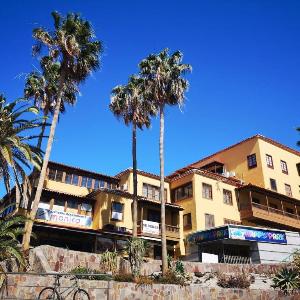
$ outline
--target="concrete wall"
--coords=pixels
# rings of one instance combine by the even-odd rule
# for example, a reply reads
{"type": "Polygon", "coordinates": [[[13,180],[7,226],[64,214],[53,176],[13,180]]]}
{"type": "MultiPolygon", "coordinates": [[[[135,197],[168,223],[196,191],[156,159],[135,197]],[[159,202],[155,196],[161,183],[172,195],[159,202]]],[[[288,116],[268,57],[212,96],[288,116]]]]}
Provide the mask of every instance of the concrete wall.
{"type": "MultiPolygon", "coordinates": [[[[82,266],[93,269],[101,270],[100,255],[54,247],[52,246],[44,245],[35,248],[31,250],[29,254],[31,270],[35,272],[66,272],[78,266],[82,266]]],[[[258,274],[274,273],[284,265],[280,264],[251,264],[247,265],[219,264],[214,264],[195,262],[184,262],[185,271],[189,273],[199,272],[203,273],[208,272],[219,272],[223,273],[246,272],[258,274]]],[[[160,271],[161,265],[161,261],[157,260],[149,260],[144,263],[141,270],[141,274],[148,275],[160,271]]],[[[120,272],[125,273],[130,273],[130,267],[128,261],[120,258],[119,265],[120,272]]]]}
{"type": "MultiPolygon", "coordinates": [[[[233,299],[238,300],[247,300],[256,299],[260,300],[283,299],[299,299],[299,295],[287,297],[280,292],[272,290],[255,290],[227,289],[203,287],[196,285],[192,285],[184,287],[173,285],[167,285],[155,284],[151,286],[138,286],[132,283],[128,283],[99,281],[80,280],[79,285],[89,293],[91,300],[98,300],[102,299],[113,300],[125,300],[129,299],[136,300],[140,299],[147,300],[153,299],[158,300],[177,300],[181,299],[192,300],[229,300],[233,299]]],[[[53,285],[53,276],[36,276],[28,274],[24,275],[8,275],[8,279],[7,290],[0,291],[0,296],[2,300],[14,299],[22,300],[37,299],[38,294],[44,287],[53,285]]],[[[61,289],[63,290],[71,286],[70,280],[64,277],[61,281],[61,289]]],[[[63,299],[67,300],[71,300],[73,296],[73,292],[69,297],[63,299]]]]}
{"type": "Polygon", "coordinates": [[[277,263],[289,261],[292,257],[291,255],[296,249],[300,249],[300,237],[299,233],[295,232],[286,232],[287,243],[286,245],[282,244],[258,243],[252,243],[251,252],[251,258],[253,263],[261,263],[265,264],[272,263],[277,263]]]}

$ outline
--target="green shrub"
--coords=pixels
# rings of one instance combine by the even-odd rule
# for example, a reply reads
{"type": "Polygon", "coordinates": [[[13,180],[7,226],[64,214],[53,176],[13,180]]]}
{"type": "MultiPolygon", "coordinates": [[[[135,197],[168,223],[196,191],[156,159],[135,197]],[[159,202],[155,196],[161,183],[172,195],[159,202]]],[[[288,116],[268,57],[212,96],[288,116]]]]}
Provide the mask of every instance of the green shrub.
{"type": "Polygon", "coordinates": [[[156,283],[167,284],[174,284],[183,286],[187,285],[186,278],[177,273],[172,270],[168,270],[164,277],[162,276],[156,279],[156,283]]]}
{"type": "Polygon", "coordinates": [[[218,280],[217,283],[220,287],[225,288],[238,288],[242,289],[249,288],[253,279],[251,276],[247,276],[247,275],[243,273],[241,274],[228,275],[226,274],[218,274],[217,277],[218,280]]]}
{"type": "Polygon", "coordinates": [[[297,269],[292,269],[284,268],[277,272],[276,274],[274,278],[273,277],[273,282],[272,287],[274,288],[278,288],[284,292],[286,294],[290,294],[294,292],[300,288],[299,274],[297,269]]]}
{"type": "Polygon", "coordinates": [[[181,260],[177,260],[175,263],[175,272],[183,276],[184,274],[185,276],[185,271],[183,262],[181,260]]]}
{"type": "Polygon", "coordinates": [[[78,266],[70,271],[71,274],[78,275],[83,274],[87,274],[89,275],[77,276],[79,279],[96,280],[111,280],[112,278],[112,276],[105,274],[104,274],[99,271],[91,269],[84,267],[78,266]]]}
{"type": "Polygon", "coordinates": [[[113,276],[113,280],[120,282],[134,282],[134,276],[131,274],[115,274],[117,275],[113,276]]]}

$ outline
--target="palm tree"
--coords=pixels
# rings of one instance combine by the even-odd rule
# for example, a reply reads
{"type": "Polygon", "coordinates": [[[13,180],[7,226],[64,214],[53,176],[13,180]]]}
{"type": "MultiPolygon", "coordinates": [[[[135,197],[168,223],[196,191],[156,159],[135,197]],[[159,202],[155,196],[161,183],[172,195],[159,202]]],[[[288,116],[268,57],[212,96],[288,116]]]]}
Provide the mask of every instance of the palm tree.
{"type": "MultiPolygon", "coordinates": [[[[53,63],[51,59],[47,55],[41,59],[40,64],[41,72],[34,71],[29,74],[26,79],[24,91],[24,97],[29,100],[29,99],[33,99],[33,104],[43,111],[44,117],[44,121],[38,141],[37,146],[39,148],[41,148],[42,141],[47,123],[47,118],[49,114],[54,115],[54,107],[56,102],[56,98],[58,89],[59,72],[59,68],[58,64],[53,63]]],[[[74,105],[76,102],[76,95],[78,92],[77,86],[75,84],[69,83],[66,90],[64,90],[61,103],[60,113],[65,113],[65,104],[74,105]]]]}
{"type": "Polygon", "coordinates": [[[19,244],[18,238],[23,234],[24,230],[23,226],[22,226],[25,222],[25,217],[16,215],[9,215],[5,216],[5,210],[9,208],[10,205],[3,208],[0,212],[0,262],[1,262],[7,259],[14,258],[16,259],[17,263],[24,266],[25,264],[25,260],[24,255],[21,248],[19,244]]]}
{"type": "Polygon", "coordinates": [[[191,70],[191,66],[187,64],[182,64],[183,55],[179,50],[170,55],[168,49],[165,49],[157,54],[151,54],[139,64],[141,76],[145,79],[145,82],[147,97],[154,102],[159,112],[160,118],[160,132],[159,145],[160,167],[160,189],[161,211],[161,228],[162,250],[162,271],[165,276],[168,267],[167,262],[167,250],[165,224],[165,210],[164,187],[164,111],[165,105],[177,105],[182,106],[184,102],[185,97],[184,95],[188,88],[188,81],[182,76],[191,70]]]}
{"type": "Polygon", "coordinates": [[[153,105],[145,100],[144,95],[144,80],[136,76],[131,76],[127,85],[122,85],[116,86],[112,91],[110,109],[117,118],[121,118],[126,125],[132,124],[132,150],[133,172],[133,214],[132,218],[133,222],[133,237],[137,237],[137,170],[136,147],[136,131],[137,127],[142,130],[144,126],[149,127],[150,125],[150,116],[155,114],[155,110],[153,105]]]}
{"type": "Polygon", "coordinates": [[[21,191],[20,183],[25,177],[25,167],[30,169],[32,165],[38,168],[41,166],[41,153],[40,149],[30,144],[31,141],[37,137],[34,135],[29,135],[28,131],[41,127],[42,120],[39,117],[31,120],[25,115],[28,113],[38,114],[38,108],[34,106],[30,106],[27,104],[21,104],[22,100],[20,99],[6,104],[6,98],[0,94],[0,180],[3,180],[7,193],[11,193],[11,180],[15,183],[18,191],[21,191]]]}
{"type": "Polygon", "coordinates": [[[43,188],[48,163],[52,147],[56,127],[62,103],[64,92],[68,90],[68,86],[73,85],[77,87],[81,83],[85,81],[90,73],[99,68],[99,57],[102,50],[102,44],[98,41],[94,39],[94,33],[90,23],[82,18],[77,14],[69,14],[64,18],[58,12],[53,12],[52,16],[54,20],[54,31],[50,32],[42,28],[33,29],[33,37],[38,41],[33,50],[35,54],[38,53],[45,47],[48,52],[48,59],[58,67],[57,90],[53,116],[48,141],[42,167],[30,215],[30,219],[26,222],[25,229],[25,233],[23,237],[23,249],[27,250],[29,247],[33,223],[35,218],[43,188]]]}

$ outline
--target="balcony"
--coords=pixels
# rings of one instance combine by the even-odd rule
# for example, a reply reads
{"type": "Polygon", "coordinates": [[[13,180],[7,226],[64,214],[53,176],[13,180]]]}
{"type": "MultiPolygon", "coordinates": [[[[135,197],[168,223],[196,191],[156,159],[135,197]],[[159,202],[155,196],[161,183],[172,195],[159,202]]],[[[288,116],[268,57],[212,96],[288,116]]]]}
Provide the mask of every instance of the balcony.
{"type": "MultiPolygon", "coordinates": [[[[139,235],[160,238],[161,236],[161,224],[157,222],[154,222],[146,220],[143,220],[138,222],[138,231],[139,235]]],[[[169,225],[165,224],[167,239],[178,240],[180,239],[179,227],[177,226],[169,225]]]]}
{"type": "Polygon", "coordinates": [[[300,228],[300,201],[284,195],[279,194],[275,192],[261,188],[255,187],[248,189],[243,187],[239,192],[239,206],[242,223],[246,223],[248,222],[256,224],[280,229],[299,230],[300,228]]]}

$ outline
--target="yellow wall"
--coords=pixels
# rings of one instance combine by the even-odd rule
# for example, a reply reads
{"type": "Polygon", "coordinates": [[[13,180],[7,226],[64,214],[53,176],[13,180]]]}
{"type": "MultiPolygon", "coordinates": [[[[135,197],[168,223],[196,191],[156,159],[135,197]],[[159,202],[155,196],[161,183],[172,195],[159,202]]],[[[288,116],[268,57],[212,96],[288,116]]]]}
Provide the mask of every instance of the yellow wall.
{"type": "Polygon", "coordinates": [[[71,194],[84,197],[85,196],[91,192],[93,190],[90,190],[85,187],[76,186],[71,184],[68,184],[47,179],[45,182],[44,187],[58,192],[62,192],[64,193],[71,194]]]}
{"type": "Polygon", "coordinates": [[[200,167],[214,161],[218,161],[223,163],[227,172],[232,171],[236,172],[236,177],[246,182],[250,182],[259,186],[263,186],[263,176],[262,172],[260,152],[259,147],[258,138],[254,138],[249,140],[234,147],[217,154],[202,162],[194,164],[195,167],[200,167]],[[248,169],[247,155],[256,153],[257,164],[257,168],[248,169]]]}
{"type": "Polygon", "coordinates": [[[93,229],[100,229],[106,224],[112,224],[116,226],[126,227],[128,229],[132,230],[132,221],[131,206],[132,200],[115,195],[107,193],[100,192],[96,197],[96,203],[94,209],[93,229]],[[117,221],[111,220],[111,209],[113,201],[124,204],[123,211],[123,221],[117,221]]]}
{"type": "Polygon", "coordinates": [[[291,185],[292,192],[293,198],[300,199],[299,187],[300,183],[300,178],[295,164],[300,163],[300,157],[290,152],[275,146],[259,138],[259,146],[260,150],[263,173],[264,178],[263,183],[265,188],[270,189],[270,178],[275,179],[277,184],[277,191],[282,194],[286,194],[285,189],[285,184],[291,185]],[[274,169],[268,168],[266,161],[266,154],[271,155],[273,160],[274,169]],[[280,164],[280,160],[286,161],[288,169],[288,175],[282,172],[280,164]]]}

